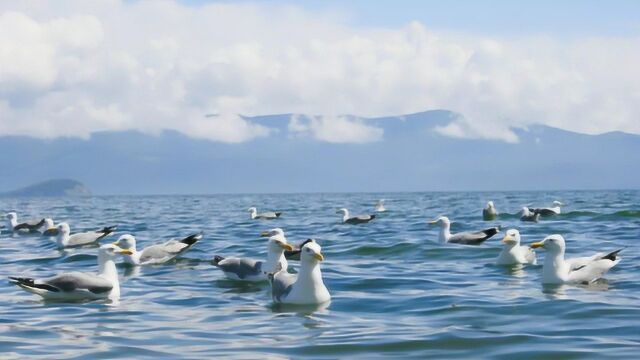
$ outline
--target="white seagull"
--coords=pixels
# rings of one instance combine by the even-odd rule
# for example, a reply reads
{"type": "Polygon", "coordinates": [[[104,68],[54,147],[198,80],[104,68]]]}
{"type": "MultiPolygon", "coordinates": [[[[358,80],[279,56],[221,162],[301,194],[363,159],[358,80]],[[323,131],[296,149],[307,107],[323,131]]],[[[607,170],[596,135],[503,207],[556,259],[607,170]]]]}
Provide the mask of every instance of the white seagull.
{"type": "Polygon", "coordinates": [[[547,237],[542,241],[531,244],[531,248],[541,248],[547,251],[543,267],[542,283],[547,284],[580,283],[588,284],[602,277],[608,270],[617,265],[620,260],[618,254],[622,249],[617,250],[609,253],[598,253],[588,257],[570,258],[565,260],[565,240],[561,235],[555,234],[547,237]]]}
{"type": "Polygon", "coordinates": [[[358,224],[367,223],[374,219],[377,215],[359,215],[352,217],[349,216],[349,211],[345,208],[341,208],[335,213],[343,215],[342,220],[343,223],[350,224],[358,224]]]}
{"type": "Polygon", "coordinates": [[[515,229],[508,229],[502,241],[504,245],[503,249],[499,255],[496,262],[499,265],[530,264],[536,265],[537,263],[535,251],[529,247],[520,245],[521,240],[519,231],[515,229]]]}
{"type": "Polygon", "coordinates": [[[488,221],[496,219],[498,214],[493,202],[494,201],[488,201],[486,206],[483,210],[483,220],[488,221]]]}
{"type": "Polygon", "coordinates": [[[58,225],[58,234],[56,240],[59,248],[72,247],[80,246],[94,243],[103,238],[112,234],[116,230],[117,226],[105,227],[99,230],[70,234],[70,226],[64,222],[58,225]]]}
{"type": "Polygon", "coordinates": [[[180,240],[172,239],[163,243],[152,245],[137,252],[136,245],[136,240],[134,236],[129,234],[122,235],[113,244],[127,250],[131,251],[131,255],[124,255],[123,258],[126,263],[134,266],[165,263],[171,260],[187,251],[198,241],[204,236],[200,233],[191,235],[180,240]]]}
{"type": "Polygon", "coordinates": [[[479,231],[473,232],[463,232],[452,234],[450,232],[450,221],[447,217],[443,216],[433,221],[429,222],[429,224],[440,224],[439,243],[452,243],[470,245],[479,245],[499,232],[499,228],[494,227],[479,231]]]}
{"type": "Polygon", "coordinates": [[[18,218],[16,212],[10,212],[5,215],[6,221],[6,226],[9,231],[16,232],[37,232],[45,223],[45,219],[35,221],[31,221],[20,223],[18,223],[18,218]]]}
{"type": "Polygon", "coordinates": [[[263,281],[267,280],[267,273],[275,271],[279,266],[283,269],[287,269],[288,263],[284,255],[285,250],[292,251],[293,247],[287,243],[283,230],[279,228],[276,228],[261,234],[262,237],[269,237],[267,245],[267,261],[257,261],[253,259],[240,257],[232,257],[226,258],[216,255],[212,261],[213,265],[221,269],[227,278],[234,280],[253,281],[263,281]]]}
{"type": "Polygon", "coordinates": [[[247,210],[251,213],[250,214],[251,219],[258,219],[271,220],[279,218],[281,216],[282,212],[271,212],[257,213],[257,211],[256,207],[252,207],[247,210]]]}
{"type": "Polygon", "coordinates": [[[45,279],[37,279],[22,277],[10,277],[10,281],[28,292],[38,295],[48,300],[59,300],[76,301],[85,300],[108,299],[115,301],[120,297],[120,290],[117,271],[114,260],[117,255],[122,254],[130,254],[130,251],[122,249],[112,244],[101,245],[98,251],[98,260],[99,270],[98,274],[79,272],[73,272],[63,273],[53,277],[45,279]]]}
{"type": "Polygon", "coordinates": [[[298,274],[290,274],[283,268],[279,269],[276,273],[269,274],[269,278],[272,288],[272,297],[274,302],[279,303],[303,305],[314,305],[326,303],[331,299],[329,292],[324,284],[319,264],[324,258],[321,252],[321,248],[314,240],[305,244],[302,248],[300,259],[300,269],[298,274]]]}

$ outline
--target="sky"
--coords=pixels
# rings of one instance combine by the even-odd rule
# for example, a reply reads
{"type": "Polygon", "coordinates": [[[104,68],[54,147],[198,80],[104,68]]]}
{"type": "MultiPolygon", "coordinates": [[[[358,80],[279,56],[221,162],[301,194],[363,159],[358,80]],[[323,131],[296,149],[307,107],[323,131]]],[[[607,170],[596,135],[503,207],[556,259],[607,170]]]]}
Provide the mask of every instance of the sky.
{"type": "Polygon", "coordinates": [[[0,0],[0,136],[24,135],[42,138],[89,137],[93,132],[135,130],[153,134],[169,128],[194,138],[226,143],[242,143],[271,135],[274,130],[241,117],[292,112],[288,129],[297,131],[301,115],[317,115],[303,132],[315,140],[334,143],[366,143],[384,140],[383,130],[368,124],[364,118],[405,114],[435,109],[448,109],[460,115],[438,130],[441,134],[458,138],[480,138],[514,143],[520,141],[513,129],[542,124],[588,134],[618,131],[640,134],[640,10],[640,2],[634,1],[351,1],[243,1],[229,2],[190,0],[175,1],[65,0],[53,2],[0,0]]]}

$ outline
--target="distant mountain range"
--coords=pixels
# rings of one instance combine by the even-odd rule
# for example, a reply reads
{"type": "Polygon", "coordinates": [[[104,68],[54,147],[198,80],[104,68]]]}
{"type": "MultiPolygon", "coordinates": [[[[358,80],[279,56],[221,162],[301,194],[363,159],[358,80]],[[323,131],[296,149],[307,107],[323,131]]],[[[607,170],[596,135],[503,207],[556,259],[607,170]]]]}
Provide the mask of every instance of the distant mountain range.
{"type": "Polygon", "coordinates": [[[291,114],[254,117],[247,120],[276,130],[270,136],[239,144],[229,144],[193,139],[174,131],[166,131],[157,136],[132,131],[94,133],[90,139],[64,138],[45,140],[26,137],[0,137],[0,150],[4,155],[0,160],[0,189],[16,188],[16,184],[30,184],[42,179],[59,178],[75,179],[87,185],[97,194],[132,194],[262,192],[404,191],[485,190],[525,190],[619,188],[640,188],[640,136],[617,132],[598,135],[584,135],[545,126],[533,126],[527,130],[515,129],[520,141],[514,144],[489,140],[450,138],[433,130],[451,121],[451,113],[446,111],[430,111],[399,117],[367,119],[366,123],[384,130],[383,140],[361,144],[334,144],[294,135],[288,129],[291,114]]]}
{"type": "Polygon", "coordinates": [[[0,193],[0,197],[24,197],[22,196],[37,197],[64,196],[87,196],[91,195],[90,190],[83,184],[75,180],[67,179],[53,179],[30,185],[16,190],[0,193]]]}

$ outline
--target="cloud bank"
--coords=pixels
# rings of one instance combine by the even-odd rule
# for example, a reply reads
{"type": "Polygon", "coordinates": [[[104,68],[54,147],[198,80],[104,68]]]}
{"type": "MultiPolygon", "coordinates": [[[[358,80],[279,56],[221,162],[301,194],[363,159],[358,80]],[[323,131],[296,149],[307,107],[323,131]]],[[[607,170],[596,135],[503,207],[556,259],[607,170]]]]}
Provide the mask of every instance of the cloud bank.
{"type": "Polygon", "coordinates": [[[448,109],[463,115],[438,131],[448,136],[518,141],[510,128],[539,123],[585,133],[598,133],[617,130],[640,134],[640,37],[556,39],[542,37],[492,38],[429,31],[428,24],[413,22],[394,29],[352,27],[333,14],[311,13],[296,7],[275,4],[221,3],[194,7],[170,1],[145,1],[127,2],[113,1],[7,2],[0,4],[0,135],[27,135],[48,138],[62,136],[88,137],[94,131],[134,129],[150,133],[173,129],[194,137],[235,144],[268,135],[271,130],[238,116],[283,113],[318,114],[322,116],[293,117],[288,127],[292,134],[335,143],[359,143],[381,140],[382,130],[341,115],[350,114],[367,117],[405,114],[431,109],[448,109]]]}

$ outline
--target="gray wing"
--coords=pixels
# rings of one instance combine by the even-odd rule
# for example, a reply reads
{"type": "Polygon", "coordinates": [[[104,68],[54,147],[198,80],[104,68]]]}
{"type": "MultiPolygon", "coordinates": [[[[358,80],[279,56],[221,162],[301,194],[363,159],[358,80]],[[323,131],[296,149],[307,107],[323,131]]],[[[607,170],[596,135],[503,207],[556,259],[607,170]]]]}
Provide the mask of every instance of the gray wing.
{"type": "Polygon", "coordinates": [[[498,228],[491,228],[476,232],[464,232],[453,234],[448,241],[450,243],[454,243],[472,245],[478,245],[498,233],[498,228]]]}
{"type": "Polygon", "coordinates": [[[76,246],[88,244],[93,243],[104,237],[105,234],[92,231],[88,232],[78,233],[70,235],[68,245],[66,246],[76,246]]]}
{"type": "Polygon", "coordinates": [[[42,280],[43,283],[58,289],[63,292],[72,292],[78,290],[87,290],[93,293],[99,294],[111,291],[113,285],[107,280],[94,274],[75,272],[71,272],[58,275],[48,279],[42,280]]]}
{"type": "Polygon", "coordinates": [[[22,223],[15,226],[14,229],[16,231],[22,230],[35,231],[39,229],[43,224],[44,226],[45,220],[43,219],[39,220],[34,220],[22,223]]]}
{"type": "Polygon", "coordinates": [[[282,213],[280,212],[265,212],[257,215],[256,218],[265,219],[275,219],[279,217],[282,213]]]}
{"type": "Polygon", "coordinates": [[[167,242],[162,244],[153,245],[142,250],[140,257],[140,261],[144,263],[153,260],[158,260],[167,258],[167,260],[176,256],[182,251],[188,247],[188,245],[175,240],[171,240],[167,242]]]}
{"type": "Polygon", "coordinates": [[[279,271],[279,272],[270,277],[271,284],[272,288],[272,297],[275,302],[281,302],[289,293],[293,285],[297,279],[297,275],[289,273],[285,271],[279,271]]]}
{"type": "Polygon", "coordinates": [[[243,279],[250,276],[256,276],[261,275],[262,262],[247,258],[226,258],[219,261],[216,266],[225,272],[229,272],[235,274],[238,278],[243,279]]]}
{"type": "Polygon", "coordinates": [[[357,215],[359,216],[352,217],[346,220],[345,222],[351,224],[355,224],[366,223],[374,219],[376,215],[357,215]]]}

